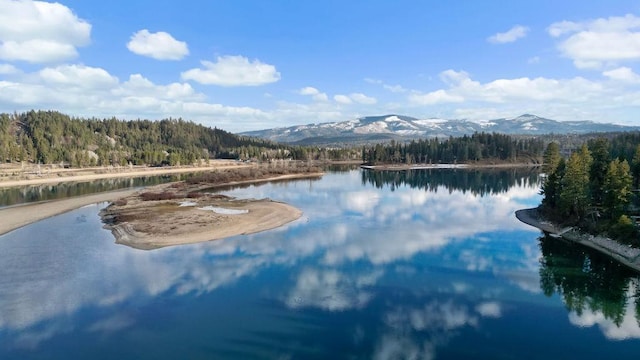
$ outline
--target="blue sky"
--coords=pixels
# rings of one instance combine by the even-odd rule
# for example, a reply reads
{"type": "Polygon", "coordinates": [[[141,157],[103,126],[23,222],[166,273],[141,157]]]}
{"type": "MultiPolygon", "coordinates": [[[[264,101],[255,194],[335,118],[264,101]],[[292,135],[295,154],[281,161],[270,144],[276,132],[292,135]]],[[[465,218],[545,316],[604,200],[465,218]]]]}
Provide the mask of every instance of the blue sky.
{"type": "Polygon", "coordinates": [[[636,1],[525,1],[417,1],[407,0],[385,1],[253,1],[245,0],[211,1],[94,1],[79,0],[55,2],[0,0],[0,112],[12,112],[32,109],[57,110],[76,116],[159,119],[179,117],[234,132],[300,124],[348,120],[356,117],[394,113],[422,118],[462,118],[479,121],[530,113],[558,120],[587,120],[640,125],[640,4],[636,1]]]}

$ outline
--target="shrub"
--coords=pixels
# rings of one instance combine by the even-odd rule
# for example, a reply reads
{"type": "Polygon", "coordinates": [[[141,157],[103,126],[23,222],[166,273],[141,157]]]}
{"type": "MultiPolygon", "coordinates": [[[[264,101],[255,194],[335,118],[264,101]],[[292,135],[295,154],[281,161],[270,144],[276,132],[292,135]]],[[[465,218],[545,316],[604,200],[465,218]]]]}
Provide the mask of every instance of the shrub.
{"type": "Polygon", "coordinates": [[[636,246],[640,245],[638,239],[638,231],[632,219],[625,215],[621,215],[615,223],[611,227],[609,233],[615,238],[624,243],[636,246]]]}
{"type": "Polygon", "coordinates": [[[157,193],[149,192],[145,192],[147,193],[142,193],[138,196],[143,200],[141,201],[151,201],[168,200],[175,199],[176,195],[173,193],[167,192],[157,193]]]}

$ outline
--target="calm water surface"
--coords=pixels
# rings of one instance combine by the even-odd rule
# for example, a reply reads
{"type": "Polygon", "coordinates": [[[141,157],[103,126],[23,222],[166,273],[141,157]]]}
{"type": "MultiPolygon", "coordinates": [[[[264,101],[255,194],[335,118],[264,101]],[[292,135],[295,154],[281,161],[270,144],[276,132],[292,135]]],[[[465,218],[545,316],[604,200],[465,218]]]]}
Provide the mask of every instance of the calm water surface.
{"type": "Polygon", "coordinates": [[[105,204],[88,206],[0,236],[0,359],[177,359],[344,358],[383,359],[571,359],[631,358],[640,354],[640,281],[635,274],[601,256],[554,239],[541,238],[541,233],[518,222],[512,213],[516,210],[540,203],[538,174],[528,170],[478,171],[416,171],[405,173],[372,173],[357,170],[327,173],[322,180],[306,180],[225,190],[234,196],[276,199],[295,205],[305,212],[302,219],[276,230],[207,243],[145,251],[115,245],[111,233],[103,229],[97,213],[105,204]]]}

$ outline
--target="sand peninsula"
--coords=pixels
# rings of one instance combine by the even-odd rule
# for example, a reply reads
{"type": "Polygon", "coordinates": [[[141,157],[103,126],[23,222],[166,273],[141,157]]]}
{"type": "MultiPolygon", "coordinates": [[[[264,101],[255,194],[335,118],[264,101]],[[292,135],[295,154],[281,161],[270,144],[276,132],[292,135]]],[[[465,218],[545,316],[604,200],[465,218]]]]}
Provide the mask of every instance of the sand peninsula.
{"type": "MultiPolygon", "coordinates": [[[[120,204],[104,212],[105,218],[116,238],[116,242],[142,249],[147,249],[219,239],[236,235],[253,233],[279,227],[300,217],[301,211],[287,204],[267,199],[236,199],[214,194],[214,189],[227,186],[305,178],[319,178],[324,174],[316,167],[301,164],[282,166],[249,164],[239,166],[217,167],[184,181],[143,189],[126,189],[56,200],[25,204],[0,209],[0,236],[32,223],[88,205],[104,202],[113,202],[120,204]],[[157,194],[166,193],[163,199],[150,200],[148,193],[157,194]],[[205,226],[204,221],[209,221],[211,226],[205,226]],[[145,216],[152,218],[145,223],[145,216]],[[119,213],[127,216],[118,218],[119,213]],[[146,202],[140,196],[146,196],[146,202]],[[130,221],[123,221],[128,216],[130,221]]],[[[65,176],[57,182],[90,180],[73,176],[65,176]]],[[[31,184],[23,179],[20,185],[31,184]]],[[[129,177],[126,172],[119,177],[129,177]]]]}
{"type": "Polygon", "coordinates": [[[287,180],[298,178],[316,178],[323,175],[317,170],[278,175],[267,169],[248,169],[208,173],[183,181],[149,187],[128,196],[118,199],[99,213],[107,229],[111,230],[116,239],[116,243],[144,250],[149,250],[169,246],[195,243],[220,239],[237,235],[251,234],[276,228],[300,218],[303,214],[299,209],[284,203],[267,199],[238,199],[214,193],[215,188],[225,186],[259,182],[287,180]]]}

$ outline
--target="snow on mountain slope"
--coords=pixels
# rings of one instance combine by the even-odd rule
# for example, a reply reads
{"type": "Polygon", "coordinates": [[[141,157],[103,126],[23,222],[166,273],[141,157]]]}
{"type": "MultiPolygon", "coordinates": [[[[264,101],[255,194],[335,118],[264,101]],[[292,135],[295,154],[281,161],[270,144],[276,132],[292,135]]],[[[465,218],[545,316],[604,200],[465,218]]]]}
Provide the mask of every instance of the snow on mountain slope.
{"type": "Polygon", "coordinates": [[[356,141],[366,141],[370,139],[376,141],[393,139],[404,140],[417,138],[459,136],[476,132],[493,132],[509,134],[520,134],[577,133],[640,130],[640,127],[625,126],[610,124],[598,123],[591,121],[557,121],[530,114],[526,114],[513,118],[503,118],[476,122],[465,120],[450,120],[438,118],[420,119],[407,116],[390,114],[381,116],[370,116],[339,122],[301,125],[284,128],[279,128],[245,132],[239,135],[258,137],[278,142],[303,143],[307,140],[321,138],[326,142],[356,141]]]}

